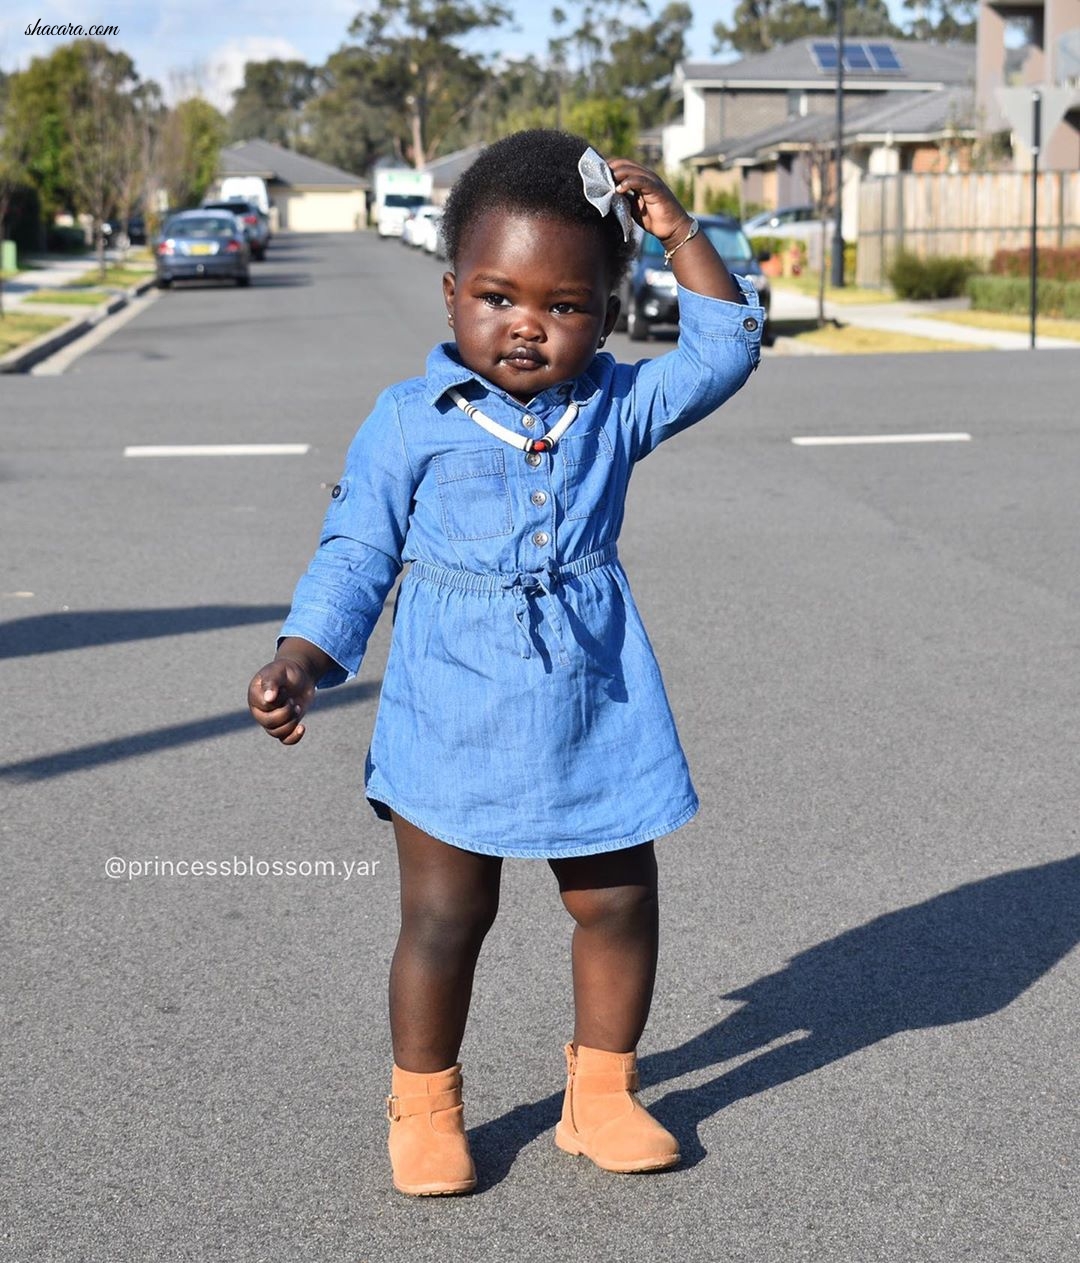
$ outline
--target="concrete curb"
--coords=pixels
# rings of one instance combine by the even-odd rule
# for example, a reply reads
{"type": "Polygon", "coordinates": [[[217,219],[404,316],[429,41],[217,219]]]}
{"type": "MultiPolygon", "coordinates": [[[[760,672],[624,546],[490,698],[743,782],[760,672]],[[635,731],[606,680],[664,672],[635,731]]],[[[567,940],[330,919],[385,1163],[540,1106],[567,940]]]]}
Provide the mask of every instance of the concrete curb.
{"type": "Polygon", "coordinates": [[[66,346],[87,334],[103,320],[127,306],[155,285],[157,277],[150,275],[147,279],[91,309],[87,314],[76,316],[64,324],[23,346],[17,347],[0,357],[0,374],[13,373],[27,373],[38,364],[66,346]]]}

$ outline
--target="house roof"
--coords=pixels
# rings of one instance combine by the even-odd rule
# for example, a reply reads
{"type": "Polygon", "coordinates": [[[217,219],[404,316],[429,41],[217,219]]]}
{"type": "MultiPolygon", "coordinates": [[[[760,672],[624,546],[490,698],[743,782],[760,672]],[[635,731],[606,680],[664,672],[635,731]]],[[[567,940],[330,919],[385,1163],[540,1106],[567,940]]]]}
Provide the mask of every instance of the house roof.
{"type": "MultiPolygon", "coordinates": [[[[685,61],[677,66],[673,82],[676,95],[690,82],[704,89],[749,86],[787,88],[814,86],[829,87],[835,82],[835,70],[821,70],[812,52],[812,44],[835,42],[827,37],[814,37],[797,40],[736,61],[685,61]]],[[[975,45],[941,45],[913,41],[851,37],[844,44],[869,43],[886,45],[892,49],[903,69],[889,72],[845,71],[845,82],[860,89],[892,90],[898,87],[910,90],[924,84],[957,85],[972,81],[975,70],[975,45]]]]}
{"type": "Polygon", "coordinates": [[[424,171],[433,175],[433,187],[450,187],[463,172],[470,167],[485,147],[483,144],[479,143],[429,161],[424,167],[424,171]]]}
{"type": "Polygon", "coordinates": [[[337,167],[264,140],[250,140],[223,148],[219,159],[219,172],[222,176],[237,175],[258,175],[264,178],[295,186],[337,186],[355,188],[369,186],[362,178],[337,167]]]}
{"type": "MultiPolygon", "coordinates": [[[[973,92],[965,87],[917,93],[898,91],[884,94],[881,98],[854,103],[845,118],[844,134],[848,141],[871,141],[888,137],[931,137],[953,130],[974,132],[975,105],[973,92]]],[[[743,136],[725,138],[692,156],[688,161],[695,166],[725,165],[754,159],[777,150],[831,141],[835,134],[835,117],[831,114],[794,115],[782,122],[743,136]]]]}

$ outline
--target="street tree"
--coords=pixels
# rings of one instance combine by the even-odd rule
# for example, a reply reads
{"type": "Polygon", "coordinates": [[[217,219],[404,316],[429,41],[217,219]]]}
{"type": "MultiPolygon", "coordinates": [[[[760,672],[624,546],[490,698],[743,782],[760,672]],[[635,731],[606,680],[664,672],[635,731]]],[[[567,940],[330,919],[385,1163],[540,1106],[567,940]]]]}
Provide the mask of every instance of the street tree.
{"type": "Polygon", "coordinates": [[[372,82],[373,58],[363,49],[344,45],[329,57],[324,65],[316,69],[312,95],[304,105],[299,127],[301,138],[299,148],[305,154],[354,173],[366,172],[380,155],[394,150],[400,158],[400,138],[394,131],[394,113],[389,106],[376,100],[372,82]]]}
{"type": "Polygon", "coordinates": [[[5,126],[26,137],[28,149],[25,168],[29,181],[38,192],[43,219],[50,224],[59,212],[75,212],[71,178],[72,162],[64,85],[73,81],[82,73],[82,62],[78,48],[74,43],[58,46],[48,57],[34,58],[26,69],[11,75],[6,86],[5,126]]]}
{"type": "MultiPolygon", "coordinates": [[[[719,21],[713,26],[714,52],[735,51],[744,55],[759,53],[776,46],[809,36],[832,37],[836,28],[836,0],[819,0],[815,3],[804,3],[800,0],[739,0],[730,23],[719,21]]],[[[903,33],[891,19],[886,0],[844,0],[844,24],[846,37],[870,37],[899,38],[903,33]]]]}
{"type": "Polygon", "coordinates": [[[74,75],[63,87],[64,119],[71,165],[70,174],[72,195],[79,210],[89,214],[102,280],[106,273],[102,225],[115,207],[117,188],[130,178],[130,171],[137,158],[130,148],[132,136],[131,115],[135,108],[132,93],[140,86],[133,62],[125,53],[112,51],[100,41],[82,40],[76,45],[80,59],[74,75]]]}
{"type": "Polygon", "coordinates": [[[379,0],[373,9],[360,12],[348,28],[370,60],[369,81],[375,100],[388,110],[392,131],[403,153],[417,169],[451,144],[491,76],[485,58],[464,51],[457,42],[461,37],[504,24],[511,15],[497,0],[379,0]]]}
{"type": "Polygon", "coordinates": [[[260,139],[298,150],[302,136],[302,121],[304,105],[314,97],[318,70],[300,60],[272,59],[264,62],[249,62],[245,65],[243,85],[233,93],[234,103],[228,117],[228,134],[230,141],[260,139]]]}
{"type": "Polygon", "coordinates": [[[167,114],[162,124],[156,164],[160,186],[165,190],[170,208],[180,208],[198,203],[217,174],[220,152],[226,136],[226,120],[222,114],[202,98],[195,97],[181,102],[167,114]]]}
{"type": "Polygon", "coordinates": [[[913,15],[907,27],[907,33],[910,38],[925,42],[950,43],[974,43],[976,38],[978,6],[977,0],[904,0],[905,7],[913,15]]]}

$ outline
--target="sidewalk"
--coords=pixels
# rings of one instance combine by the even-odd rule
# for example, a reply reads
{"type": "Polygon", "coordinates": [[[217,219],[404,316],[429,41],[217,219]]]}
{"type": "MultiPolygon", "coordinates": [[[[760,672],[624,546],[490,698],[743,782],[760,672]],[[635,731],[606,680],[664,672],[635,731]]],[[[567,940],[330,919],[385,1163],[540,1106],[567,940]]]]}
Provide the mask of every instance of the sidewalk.
{"type": "MultiPolygon", "coordinates": [[[[41,289],[51,289],[66,286],[97,267],[97,259],[92,256],[78,256],[70,258],[56,256],[32,257],[22,260],[26,264],[35,264],[33,268],[19,272],[3,281],[3,301],[5,310],[19,307],[28,296],[41,289]]],[[[111,252],[106,252],[107,261],[112,262],[111,252]]]]}
{"type": "MultiPolygon", "coordinates": [[[[145,292],[154,285],[154,272],[149,272],[145,280],[122,291],[114,287],[102,292],[96,305],[75,305],[42,301],[30,304],[28,309],[36,314],[65,317],[64,323],[28,343],[20,345],[0,356],[0,374],[24,373],[69,344],[83,337],[145,292]]],[[[20,271],[3,283],[3,309],[7,314],[26,304],[27,299],[40,290],[65,287],[98,267],[96,256],[79,257],[41,256],[28,258],[24,262],[38,265],[28,270],[20,271]]],[[[120,262],[119,251],[106,251],[106,263],[120,262]]]]}
{"type": "MultiPolygon", "coordinates": [[[[826,317],[842,324],[1002,350],[1029,349],[1029,334],[981,329],[928,316],[966,309],[966,300],[949,299],[915,303],[903,301],[864,305],[833,304],[827,300],[825,306],[826,317]]],[[[771,318],[776,322],[815,320],[817,315],[817,298],[786,288],[773,288],[771,318]]],[[[1080,349],[1080,342],[1039,335],[1036,344],[1038,349],[1080,349]]]]}

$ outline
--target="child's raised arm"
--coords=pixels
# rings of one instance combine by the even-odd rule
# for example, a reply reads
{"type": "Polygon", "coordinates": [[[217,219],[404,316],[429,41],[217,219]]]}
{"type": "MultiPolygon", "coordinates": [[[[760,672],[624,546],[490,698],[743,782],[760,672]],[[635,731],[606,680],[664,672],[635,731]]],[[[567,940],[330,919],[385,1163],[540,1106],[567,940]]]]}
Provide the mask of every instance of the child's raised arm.
{"type": "Polygon", "coordinates": [[[613,159],[608,164],[616,182],[617,191],[627,195],[634,220],[663,244],[678,284],[700,295],[742,304],[744,300],[725,263],[705,234],[696,232],[696,222],[683,207],[673,193],[654,172],[628,159],[613,159]]]}

